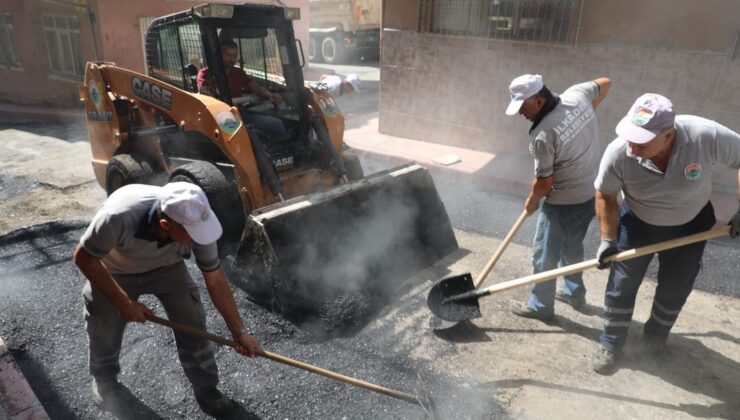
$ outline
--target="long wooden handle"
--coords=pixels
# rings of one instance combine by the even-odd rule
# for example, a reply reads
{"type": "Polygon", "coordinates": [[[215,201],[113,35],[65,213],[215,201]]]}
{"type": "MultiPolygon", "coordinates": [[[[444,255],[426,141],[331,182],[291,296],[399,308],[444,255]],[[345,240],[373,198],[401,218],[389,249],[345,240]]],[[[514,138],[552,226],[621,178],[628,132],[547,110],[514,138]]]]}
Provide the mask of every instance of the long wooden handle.
{"type": "MultiPolygon", "coordinates": [[[[599,263],[597,259],[593,259],[582,262],[531,275],[505,282],[493,285],[473,292],[451,297],[450,300],[457,300],[472,297],[480,297],[527,285],[533,284],[550,280],[563,276],[579,272],[598,267],[599,263]]],[[[606,262],[617,262],[631,259],[661,251],[728,235],[730,231],[730,225],[720,228],[666,241],[661,242],[643,247],[627,250],[606,258],[606,262]]]]}
{"type": "MultiPolygon", "coordinates": [[[[363,388],[398,399],[419,405],[423,407],[422,403],[416,396],[391,389],[370,383],[331,371],[271,352],[258,349],[256,355],[281,363],[324,376],[339,381],[363,388]]],[[[163,325],[177,331],[221,344],[227,346],[235,348],[237,344],[235,341],[204,331],[182,324],[152,315],[147,315],[147,319],[155,323],[163,325]]]]}
{"type": "Polygon", "coordinates": [[[499,259],[509,244],[528,215],[526,209],[525,209],[520,215],[492,257],[487,263],[483,270],[474,281],[474,288],[477,289],[483,282],[499,259]]]}

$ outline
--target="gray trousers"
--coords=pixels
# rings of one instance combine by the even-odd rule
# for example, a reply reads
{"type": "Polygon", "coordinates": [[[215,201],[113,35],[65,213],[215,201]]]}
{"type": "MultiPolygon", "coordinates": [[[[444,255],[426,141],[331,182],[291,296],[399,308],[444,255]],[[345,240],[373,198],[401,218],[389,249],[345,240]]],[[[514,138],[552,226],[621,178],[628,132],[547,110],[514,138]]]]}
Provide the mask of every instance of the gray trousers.
{"type": "MultiPolygon", "coordinates": [[[[113,276],[130,298],[136,300],[143,294],[153,294],[160,300],[170,320],[203,330],[205,330],[205,314],[196,285],[183,262],[175,264],[144,273],[136,274],[117,274],[113,276]]],[[[109,378],[116,375],[120,372],[119,358],[124,330],[126,325],[115,306],[88,281],[82,290],[85,304],[85,317],[89,343],[89,360],[90,374],[97,378],[109,378]]],[[[186,375],[193,387],[196,396],[218,385],[218,374],[216,362],[208,341],[178,332],[174,332],[179,359],[186,375]]]]}

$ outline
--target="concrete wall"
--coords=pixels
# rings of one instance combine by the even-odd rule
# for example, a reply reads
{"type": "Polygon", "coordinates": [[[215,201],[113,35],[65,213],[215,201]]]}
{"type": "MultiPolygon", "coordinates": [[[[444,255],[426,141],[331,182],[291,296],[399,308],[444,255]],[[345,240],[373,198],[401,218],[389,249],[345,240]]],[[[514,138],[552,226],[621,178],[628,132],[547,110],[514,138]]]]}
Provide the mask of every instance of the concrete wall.
{"type": "MultiPolygon", "coordinates": [[[[155,17],[187,9],[207,2],[203,0],[171,0],[161,1],[139,0],[89,0],[85,3],[94,16],[94,33],[91,29],[86,8],[44,0],[1,0],[0,12],[12,13],[14,29],[21,65],[11,68],[0,66],[0,101],[18,104],[26,104],[60,106],[75,106],[79,104],[77,88],[81,84],[82,78],[55,75],[50,73],[41,21],[41,15],[52,15],[77,16],[80,23],[80,44],[83,62],[94,60],[112,61],[120,66],[140,72],[145,71],[143,46],[139,21],[141,17],[155,17]],[[97,54],[92,42],[96,42],[97,54]]],[[[308,0],[281,0],[279,4],[301,8],[302,19],[294,22],[294,30],[304,46],[308,46],[308,0]]],[[[251,3],[277,4],[271,0],[252,0],[251,3]]],[[[243,0],[222,0],[222,2],[243,3],[243,0]]]]}
{"type": "MultiPolygon", "coordinates": [[[[610,95],[597,110],[602,139],[605,144],[614,138],[614,128],[634,100],[643,92],[657,92],[672,99],[678,112],[708,117],[740,132],[740,58],[731,58],[735,37],[740,29],[740,21],[728,18],[740,16],[740,2],[713,0],[705,3],[723,7],[705,16],[697,2],[666,0],[613,2],[604,0],[589,0],[585,9],[580,39],[577,45],[536,44],[419,33],[385,27],[383,32],[381,58],[380,131],[384,133],[497,153],[526,153],[529,122],[519,116],[507,117],[503,113],[509,100],[508,86],[512,78],[524,73],[540,73],[549,87],[558,93],[572,84],[604,76],[611,77],[613,84],[610,95]],[[699,32],[689,36],[679,35],[680,30],[699,32]],[[694,29],[689,19],[702,24],[702,28],[694,29]],[[672,5],[668,12],[657,4],[672,5]],[[652,21],[652,25],[641,23],[643,18],[652,21]],[[626,3],[634,3],[634,7],[625,7],[626,3]],[[656,19],[667,12],[667,18],[656,19]],[[640,10],[647,18],[635,12],[640,10]]],[[[735,179],[732,175],[722,175],[734,185],[735,179]]],[[[416,6],[407,4],[406,13],[416,6]]]]}

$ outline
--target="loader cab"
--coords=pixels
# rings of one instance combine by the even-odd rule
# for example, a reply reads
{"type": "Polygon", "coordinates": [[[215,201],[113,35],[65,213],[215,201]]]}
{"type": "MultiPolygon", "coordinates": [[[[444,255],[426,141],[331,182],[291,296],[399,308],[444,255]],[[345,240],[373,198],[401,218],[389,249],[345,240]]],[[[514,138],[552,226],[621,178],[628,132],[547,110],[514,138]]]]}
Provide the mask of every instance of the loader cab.
{"type": "Polygon", "coordinates": [[[298,10],[268,5],[244,4],[206,4],[186,11],[163,17],[153,21],[148,31],[146,44],[147,68],[151,76],[190,92],[209,94],[228,104],[238,106],[244,118],[247,113],[278,119],[285,129],[285,137],[264,144],[274,162],[293,161],[293,156],[300,155],[310,129],[307,99],[301,67],[303,63],[296,44],[292,23],[298,10]],[[238,45],[238,55],[235,66],[262,87],[281,96],[282,102],[278,107],[247,90],[234,94],[230,92],[226,68],[222,54],[222,43],[229,41],[238,45]],[[199,86],[198,79],[207,81],[207,87],[199,86]]]}

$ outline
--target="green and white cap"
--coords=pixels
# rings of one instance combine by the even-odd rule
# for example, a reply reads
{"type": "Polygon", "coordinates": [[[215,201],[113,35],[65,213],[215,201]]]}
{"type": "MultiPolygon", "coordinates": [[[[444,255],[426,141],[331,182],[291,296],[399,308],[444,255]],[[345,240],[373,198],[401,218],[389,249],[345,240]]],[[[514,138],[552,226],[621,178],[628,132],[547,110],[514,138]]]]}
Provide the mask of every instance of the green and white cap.
{"type": "Polygon", "coordinates": [[[184,227],[195,243],[202,245],[207,245],[215,242],[221,237],[223,230],[219,221],[209,204],[207,197],[201,188],[194,184],[187,182],[172,182],[163,186],[160,198],[160,209],[167,216],[184,227]]]}

